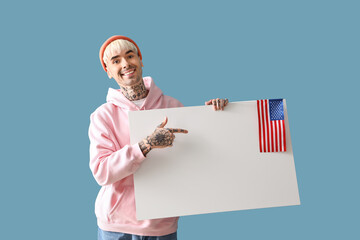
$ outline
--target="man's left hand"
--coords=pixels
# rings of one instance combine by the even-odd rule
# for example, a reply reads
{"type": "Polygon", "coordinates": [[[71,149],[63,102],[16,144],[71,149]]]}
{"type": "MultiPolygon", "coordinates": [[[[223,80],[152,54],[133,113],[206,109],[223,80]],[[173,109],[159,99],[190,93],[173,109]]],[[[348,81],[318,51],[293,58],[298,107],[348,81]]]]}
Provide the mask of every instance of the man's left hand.
{"type": "Polygon", "coordinates": [[[224,110],[224,108],[229,102],[230,101],[227,98],[223,99],[216,98],[218,99],[212,99],[206,102],[205,101],[205,105],[213,105],[213,108],[215,111],[220,110],[224,110]]]}

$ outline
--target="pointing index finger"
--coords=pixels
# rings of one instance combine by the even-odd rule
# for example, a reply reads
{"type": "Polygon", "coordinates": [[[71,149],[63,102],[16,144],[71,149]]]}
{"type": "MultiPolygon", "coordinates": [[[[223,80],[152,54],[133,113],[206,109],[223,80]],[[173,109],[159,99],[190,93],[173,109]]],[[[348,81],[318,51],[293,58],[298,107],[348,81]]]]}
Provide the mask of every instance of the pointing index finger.
{"type": "Polygon", "coordinates": [[[172,133],[188,133],[188,130],[177,128],[165,128],[168,130],[172,133]]]}

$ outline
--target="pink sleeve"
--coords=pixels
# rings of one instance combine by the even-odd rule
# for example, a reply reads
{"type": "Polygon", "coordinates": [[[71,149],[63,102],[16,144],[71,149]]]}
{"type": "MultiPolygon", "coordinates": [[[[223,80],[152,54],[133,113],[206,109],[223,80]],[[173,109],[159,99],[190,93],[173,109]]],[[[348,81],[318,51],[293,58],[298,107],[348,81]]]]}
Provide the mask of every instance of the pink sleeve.
{"type": "Polygon", "coordinates": [[[111,184],[120,180],[134,173],[139,167],[142,162],[145,158],[137,143],[133,145],[127,145],[118,150],[116,150],[114,141],[116,141],[115,136],[104,120],[95,111],[90,118],[89,134],[90,144],[90,168],[97,183],[102,186],[111,184]]]}

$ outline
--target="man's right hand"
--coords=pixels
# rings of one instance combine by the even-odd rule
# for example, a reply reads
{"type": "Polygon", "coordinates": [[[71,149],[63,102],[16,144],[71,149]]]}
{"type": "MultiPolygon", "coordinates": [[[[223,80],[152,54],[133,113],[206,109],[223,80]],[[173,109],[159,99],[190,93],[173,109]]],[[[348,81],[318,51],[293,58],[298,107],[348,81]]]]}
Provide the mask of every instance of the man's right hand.
{"type": "Polygon", "coordinates": [[[145,156],[146,156],[149,151],[154,148],[160,148],[171,147],[175,138],[174,132],[175,133],[188,133],[188,131],[184,129],[172,128],[164,128],[168,120],[166,116],[164,120],[159,126],[158,126],[152,134],[148,136],[139,143],[140,148],[145,156]]]}

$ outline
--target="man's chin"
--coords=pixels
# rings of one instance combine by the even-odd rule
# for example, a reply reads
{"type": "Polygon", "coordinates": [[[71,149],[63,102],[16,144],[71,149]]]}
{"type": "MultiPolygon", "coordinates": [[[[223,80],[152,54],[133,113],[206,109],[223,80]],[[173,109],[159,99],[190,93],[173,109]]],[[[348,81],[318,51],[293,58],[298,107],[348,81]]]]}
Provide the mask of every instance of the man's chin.
{"type": "Polygon", "coordinates": [[[142,81],[142,79],[138,80],[130,81],[126,81],[118,84],[122,87],[134,87],[140,85],[142,81]]]}

